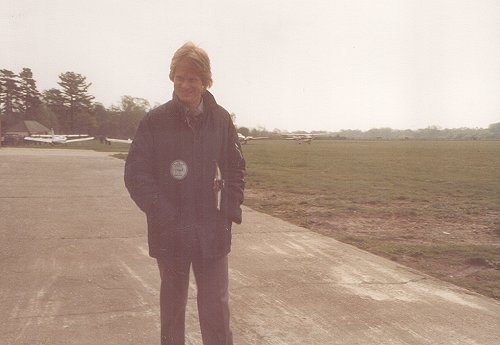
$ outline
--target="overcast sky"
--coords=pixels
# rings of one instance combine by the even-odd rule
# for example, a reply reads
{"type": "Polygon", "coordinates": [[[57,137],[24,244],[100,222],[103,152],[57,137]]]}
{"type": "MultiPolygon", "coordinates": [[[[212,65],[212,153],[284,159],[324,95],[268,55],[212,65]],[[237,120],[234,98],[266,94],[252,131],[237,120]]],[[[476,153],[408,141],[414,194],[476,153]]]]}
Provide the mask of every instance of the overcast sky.
{"type": "Polygon", "coordinates": [[[214,84],[211,90],[220,104],[236,115],[237,126],[255,127],[262,126],[269,130],[330,130],[390,127],[397,129],[417,129],[435,125],[443,128],[484,127],[500,121],[500,0],[206,0],[202,1],[138,0],[0,0],[0,67],[18,73],[25,67],[31,68],[40,91],[57,87],[58,75],[68,71],[80,73],[92,84],[88,92],[107,107],[118,103],[122,95],[145,98],[152,104],[165,102],[171,98],[172,86],[168,76],[170,59],[177,48],[188,40],[206,50],[211,59],[214,84]]]}

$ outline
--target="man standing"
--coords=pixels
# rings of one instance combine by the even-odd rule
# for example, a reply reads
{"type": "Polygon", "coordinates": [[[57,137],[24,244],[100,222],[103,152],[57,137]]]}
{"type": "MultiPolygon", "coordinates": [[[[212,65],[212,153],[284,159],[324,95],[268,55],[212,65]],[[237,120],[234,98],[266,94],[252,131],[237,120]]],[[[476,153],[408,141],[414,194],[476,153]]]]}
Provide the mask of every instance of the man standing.
{"type": "Polygon", "coordinates": [[[190,268],[192,265],[197,287],[197,300],[200,326],[204,345],[233,345],[229,321],[228,288],[228,261],[227,256],[230,251],[232,222],[241,223],[241,205],[243,199],[245,164],[237,134],[228,112],[217,104],[212,94],[206,90],[212,85],[210,61],[205,51],[188,42],[176,51],[171,62],[169,76],[175,86],[172,100],[150,111],[140,123],[129,152],[125,167],[125,184],[132,198],[147,217],[149,254],[157,259],[161,280],[160,297],[161,345],[183,345],[190,268]]]}

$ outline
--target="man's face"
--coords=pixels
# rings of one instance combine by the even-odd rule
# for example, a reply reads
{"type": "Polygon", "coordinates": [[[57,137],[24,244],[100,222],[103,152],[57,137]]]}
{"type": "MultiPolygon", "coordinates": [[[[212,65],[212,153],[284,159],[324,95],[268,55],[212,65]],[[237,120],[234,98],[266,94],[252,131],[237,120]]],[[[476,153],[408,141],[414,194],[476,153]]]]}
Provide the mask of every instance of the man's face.
{"type": "Polygon", "coordinates": [[[196,73],[194,69],[188,64],[184,63],[180,63],[175,69],[174,78],[174,92],[179,99],[183,103],[190,108],[195,108],[199,105],[204,89],[201,79],[196,73]]]}

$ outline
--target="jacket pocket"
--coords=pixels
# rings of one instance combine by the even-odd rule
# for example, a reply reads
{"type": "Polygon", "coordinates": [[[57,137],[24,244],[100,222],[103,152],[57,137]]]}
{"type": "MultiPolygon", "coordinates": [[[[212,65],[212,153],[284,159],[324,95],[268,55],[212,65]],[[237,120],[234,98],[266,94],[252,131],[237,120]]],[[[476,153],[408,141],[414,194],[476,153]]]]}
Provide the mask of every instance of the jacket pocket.
{"type": "Polygon", "coordinates": [[[176,209],[170,201],[164,194],[160,193],[153,204],[152,209],[152,216],[157,232],[162,233],[167,231],[175,227],[176,217],[176,209]]]}

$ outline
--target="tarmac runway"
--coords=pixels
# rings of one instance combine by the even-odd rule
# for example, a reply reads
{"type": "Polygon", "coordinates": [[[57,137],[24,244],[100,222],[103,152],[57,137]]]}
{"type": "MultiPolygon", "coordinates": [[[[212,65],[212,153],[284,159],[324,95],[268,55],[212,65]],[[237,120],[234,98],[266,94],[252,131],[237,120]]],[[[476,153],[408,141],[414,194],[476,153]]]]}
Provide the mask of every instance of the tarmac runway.
{"type": "MultiPolygon", "coordinates": [[[[148,256],[145,217],[131,201],[123,184],[123,161],[112,157],[107,153],[59,149],[0,148],[0,345],[142,345],[159,344],[159,275],[155,260],[148,256]]],[[[230,256],[230,299],[235,345],[500,345],[500,303],[326,237],[244,207],[244,224],[234,227],[232,252],[230,256]]],[[[196,306],[196,286],[191,283],[187,314],[186,345],[201,345],[196,306]]]]}

